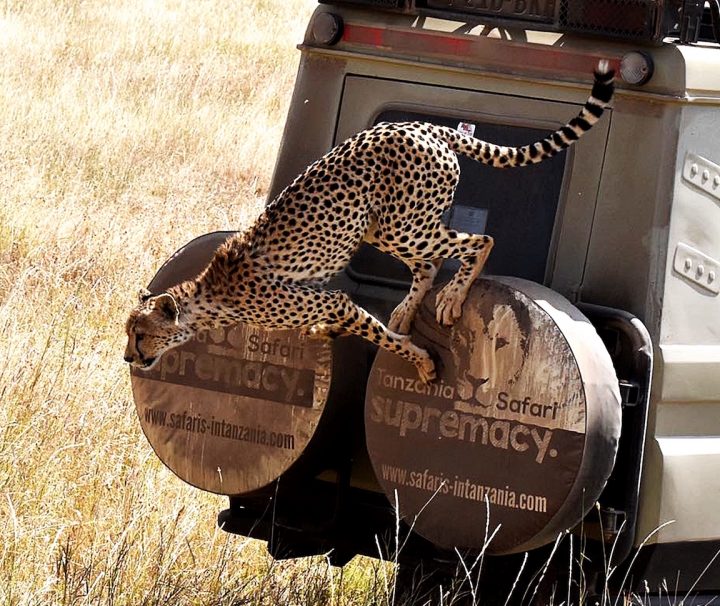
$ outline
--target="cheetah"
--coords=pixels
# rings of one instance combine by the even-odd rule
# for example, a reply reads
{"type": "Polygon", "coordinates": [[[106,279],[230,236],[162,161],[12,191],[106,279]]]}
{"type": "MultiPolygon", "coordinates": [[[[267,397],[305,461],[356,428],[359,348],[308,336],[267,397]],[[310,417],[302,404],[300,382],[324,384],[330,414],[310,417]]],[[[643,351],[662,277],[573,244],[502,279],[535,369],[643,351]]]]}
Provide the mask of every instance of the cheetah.
{"type": "Polygon", "coordinates": [[[358,335],[414,364],[422,381],[431,382],[435,377],[435,364],[427,351],[415,345],[408,335],[414,317],[444,258],[459,259],[461,267],[436,296],[436,320],[443,325],[452,325],[461,315],[462,305],[475,278],[479,275],[494,244],[491,236],[461,233],[444,225],[440,217],[452,203],[459,176],[457,153],[497,168],[520,167],[541,162],[573,144],[596,123],[612,98],[614,72],[604,60],[596,68],[591,95],[577,116],[539,142],[520,147],[506,147],[478,140],[446,127],[420,122],[380,123],[353,136],[312,164],[271,202],[247,231],[233,235],[219,248],[207,267],[195,278],[156,294],[141,290],[139,302],[125,323],[128,341],[124,359],[134,367],[149,369],[164,352],[190,339],[197,331],[242,322],[267,329],[300,329],[312,337],[329,338],[345,334],[358,335]],[[409,292],[392,314],[387,327],[355,303],[345,292],[324,289],[323,284],[345,268],[363,240],[403,261],[413,274],[409,292]]]}

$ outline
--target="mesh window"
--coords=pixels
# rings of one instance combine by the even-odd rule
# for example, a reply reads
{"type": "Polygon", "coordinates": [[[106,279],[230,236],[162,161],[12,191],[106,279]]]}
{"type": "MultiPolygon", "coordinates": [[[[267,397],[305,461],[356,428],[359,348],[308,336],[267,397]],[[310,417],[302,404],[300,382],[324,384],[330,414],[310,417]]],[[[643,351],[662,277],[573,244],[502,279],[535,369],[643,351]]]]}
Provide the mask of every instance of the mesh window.
{"type": "Polygon", "coordinates": [[[599,34],[622,38],[650,38],[654,36],[657,19],[657,0],[587,0],[583,1],[573,0],[562,0],[560,5],[559,20],[560,29],[592,34],[599,34]]]}
{"type": "MultiPolygon", "coordinates": [[[[348,4],[352,4],[381,9],[398,9],[404,7],[405,4],[405,0],[341,0],[340,3],[348,4]]],[[[333,3],[333,0],[320,0],[321,3],[325,4],[329,4],[333,3]]]]}

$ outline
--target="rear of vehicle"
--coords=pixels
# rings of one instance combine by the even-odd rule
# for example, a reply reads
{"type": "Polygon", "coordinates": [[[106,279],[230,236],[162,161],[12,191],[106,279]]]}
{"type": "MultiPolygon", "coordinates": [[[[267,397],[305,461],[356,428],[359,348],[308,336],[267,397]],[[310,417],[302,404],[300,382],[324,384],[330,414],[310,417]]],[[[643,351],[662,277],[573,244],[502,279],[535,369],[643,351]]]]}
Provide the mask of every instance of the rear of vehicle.
{"type": "MultiPolygon", "coordinates": [[[[613,471],[599,500],[600,509],[579,520],[598,569],[613,543],[615,563],[627,562],[647,536],[651,537],[635,564],[633,578],[656,589],[664,579],[678,581],[678,590],[689,589],[720,546],[720,521],[715,502],[720,493],[720,332],[720,111],[720,50],[715,42],[681,44],[667,34],[689,40],[706,31],[711,12],[696,3],[635,1],[610,2],[433,0],[406,5],[402,0],[368,3],[357,1],[319,5],[302,42],[299,73],[269,196],[277,195],[303,168],[349,136],[378,122],[418,120],[449,126],[501,145],[521,145],[540,139],[576,114],[589,94],[593,70],[600,59],[608,59],[619,75],[612,109],[576,146],[541,165],[503,172],[460,157],[462,177],[447,223],[462,231],[491,234],[496,242],[485,273],[529,280],[562,295],[591,320],[611,357],[622,398],[622,429],[613,471]]],[[[322,415],[305,452],[277,482],[230,497],[230,507],[218,516],[223,529],[268,540],[269,551],[280,558],[327,552],[340,565],[357,553],[378,556],[378,543],[389,544],[395,529],[394,497],[380,477],[364,433],[366,389],[376,351],[366,342],[350,338],[333,343],[333,376],[322,415]]],[[[357,302],[385,322],[409,288],[409,274],[400,263],[364,245],[332,286],[348,291],[357,302]]],[[[451,551],[413,534],[401,557],[409,561],[453,559],[451,551]]],[[[693,589],[720,592],[720,569],[716,563],[693,589]]],[[[488,562],[489,570],[503,571],[516,555],[499,555],[488,562]]],[[[446,262],[437,281],[447,280],[456,266],[446,262]]],[[[536,550],[542,560],[548,547],[536,550]]]]}

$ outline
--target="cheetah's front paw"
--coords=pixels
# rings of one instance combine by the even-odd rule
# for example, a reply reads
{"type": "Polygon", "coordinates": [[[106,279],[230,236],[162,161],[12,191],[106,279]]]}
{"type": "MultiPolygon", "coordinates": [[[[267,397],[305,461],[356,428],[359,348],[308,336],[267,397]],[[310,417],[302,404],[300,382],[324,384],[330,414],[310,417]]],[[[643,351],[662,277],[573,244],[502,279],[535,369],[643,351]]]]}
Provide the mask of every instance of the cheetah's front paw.
{"type": "Polygon", "coordinates": [[[437,377],[435,364],[429,354],[424,350],[420,350],[424,352],[424,356],[415,364],[418,371],[420,379],[424,384],[432,383],[437,377]]]}
{"type": "Polygon", "coordinates": [[[408,336],[402,335],[400,338],[405,352],[401,353],[402,357],[411,362],[416,366],[421,381],[425,383],[430,383],[436,379],[436,371],[435,364],[427,350],[415,345],[408,336]]]}

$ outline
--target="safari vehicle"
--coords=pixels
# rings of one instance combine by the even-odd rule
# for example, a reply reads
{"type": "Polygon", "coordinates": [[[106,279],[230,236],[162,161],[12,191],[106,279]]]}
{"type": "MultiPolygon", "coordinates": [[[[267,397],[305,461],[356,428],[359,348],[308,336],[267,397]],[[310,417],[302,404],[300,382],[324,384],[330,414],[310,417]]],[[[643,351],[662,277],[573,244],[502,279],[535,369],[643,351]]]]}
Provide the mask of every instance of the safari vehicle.
{"type": "MultiPolygon", "coordinates": [[[[355,337],[336,339],[332,346],[289,333],[265,333],[249,327],[212,331],[165,355],[153,372],[132,371],[140,423],[158,455],[180,478],[200,488],[229,496],[229,507],[218,515],[223,530],[264,539],[277,559],[324,553],[339,566],[358,554],[399,559],[406,567],[422,562],[426,571],[455,565],[458,556],[478,553],[499,521],[502,526],[487,546],[481,587],[510,587],[526,550],[532,555],[527,575],[534,574],[554,549],[582,551],[588,590],[600,589],[607,565],[621,566],[609,583],[615,588],[657,591],[665,581],[676,593],[720,594],[720,512],[720,115],[720,10],[718,3],[676,0],[339,0],[317,6],[300,48],[300,67],[270,193],[272,199],[312,162],[351,135],[378,122],[419,120],[451,126],[504,146],[537,141],[576,114],[589,94],[593,68],[604,58],[618,71],[612,110],[573,148],[540,165],[503,172],[461,158],[462,179],[446,221],[463,231],[491,234],[497,243],[457,331],[438,331],[429,300],[419,315],[412,337],[442,353],[444,371],[433,386],[418,384],[410,367],[355,337]],[[398,514],[403,550],[394,554],[398,514]]],[[[341,288],[384,322],[409,288],[409,275],[400,263],[364,245],[330,288],[341,288]]],[[[229,232],[198,237],[165,264],[149,287],[157,290],[197,274],[229,232]]],[[[548,574],[568,568],[566,555],[552,559],[548,574]]],[[[455,267],[446,262],[435,283],[443,283],[455,267]]]]}

